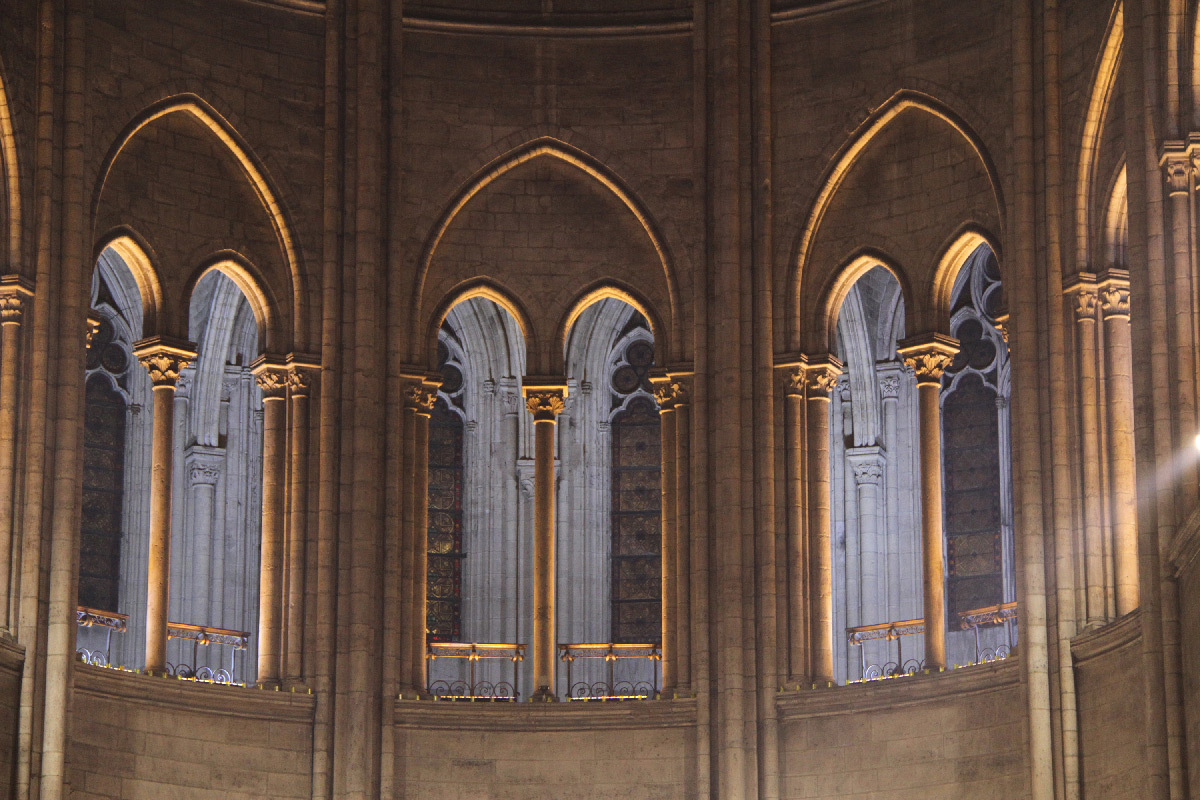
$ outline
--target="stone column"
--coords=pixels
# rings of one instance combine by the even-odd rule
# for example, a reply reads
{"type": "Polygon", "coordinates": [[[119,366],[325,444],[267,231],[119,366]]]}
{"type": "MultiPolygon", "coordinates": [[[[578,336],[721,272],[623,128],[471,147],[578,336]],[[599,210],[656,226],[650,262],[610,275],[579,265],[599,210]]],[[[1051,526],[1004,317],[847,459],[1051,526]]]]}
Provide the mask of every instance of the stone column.
{"type": "Polygon", "coordinates": [[[807,434],[806,448],[807,468],[809,578],[811,679],[816,684],[833,683],[833,610],[830,472],[829,397],[842,370],[842,363],[832,356],[827,355],[808,358],[804,367],[805,383],[807,434]]]}
{"type": "Polygon", "coordinates": [[[805,530],[804,512],[806,507],[805,472],[805,368],[803,364],[779,365],[785,369],[781,376],[782,389],[784,394],[785,491],[787,514],[787,554],[788,592],[786,611],[789,622],[789,683],[808,682],[808,662],[806,645],[808,628],[806,617],[808,608],[807,593],[805,530]]]}
{"type": "Polygon", "coordinates": [[[885,458],[885,464],[890,465],[891,469],[885,468],[882,507],[880,517],[886,543],[885,554],[885,570],[888,580],[885,615],[889,620],[906,618],[900,612],[902,597],[902,579],[899,513],[899,485],[895,457],[898,434],[898,413],[900,382],[900,364],[895,364],[896,371],[881,375],[879,381],[883,412],[883,444],[885,452],[893,454],[890,460],[885,458]]]}
{"type": "Polygon", "coordinates": [[[677,417],[674,405],[674,387],[667,377],[654,379],[654,393],[660,409],[661,433],[661,598],[662,684],[664,693],[675,689],[676,681],[675,661],[677,656],[677,603],[678,545],[676,525],[677,480],[676,473],[676,453],[677,417]]]}
{"type": "Polygon", "coordinates": [[[289,415],[290,421],[289,516],[287,538],[287,589],[284,631],[285,637],[284,682],[290,684],[299,684],[303,679],[304,586],[308,473],[308,435],[309,417],[308,402],[312,380],[319,367],[298,361],[289,355],[287,384],[290,407],[289,415]]]}
{"type": "Polygon", "coordinates": [[[848,449],[847,458],[855,479],[859,527],[860,578],[859,582],[860,624],[870,624],[887,621],[887,596],[879,590],[886,580],[886,550],[880,546],[882,535],[880,493],[886,460],[883,449],[877,446],[867,446],[848,449]]]}
{"type": "Polygon", "coordinates": [[[278,686],[280,682],[282,656],[283,546],[287,452],[286,405],[288,371],[281,360],[264,355],[255,362],[251,370],[263,394],[263,471],[260,576],[259,586],[258,675],[257,681],[260,686],[278,686]]]}
{"type": "MultiPolygon", "coordinates": [[[[188,602],[176,604],[176,622],[205,625],[220,625],[220,616],[201,618],[198,612],[207,613],[212,607],[210,600],[214,582],[220,581],[220,571],[214,559],[213,535],[217,485],[222,473],[224,454],[219,448],[210,448],[197,445],[190,449],[185,462],[186,490],[190,507],[191,524],[190,529],[191,539],[190,556],[184,539],[183,559],[193,562],[187,570],[192,576],[193,587],[188,602]]],[[[217,584],[218,594],[222,587],[221,582],[217,584]]]]}
{"type": "Polygon", "coordinates": [[[557,415],[564,409],[566,386],[527,385],[523,387],[527,408],[534,420],[535,451],[534,500],[534,623],[532,647],[534,700],[550,701],[555,700],[556,644],[554,640],[555,622],[555,532],[554,528],[555,510],[554,438],[557,415]]]}
{"type": "Polygon", "coordinates": [[[1098,359],[1097,344],[1097,290],[1094,276],[1083,272],[1065,290],[1072,296],[1076,328],[1076,357],[1080,418],[1083,538],[1084,550],[1086,627],[1097,627],[1107,622],[1105,595],[1105,567],[1103,535],[1103,498],[1106,493],[1102,487],[1100,429],[1097,384],[1098,359]]]}
{"type": "Polygon", "coordinates": [[[691,475],[690,470],[690,401],[692,378],[690,373],[672,373],[675,413],[675,452],[676,502],[675,519],[676,565],[676,651],[674,661],[676,690],[691,691],[691,590],[690,571],[691,567],[690,506],[691,475]]]}
{"type": "Polygon", "coordinates": [[[957,351],[958,341],[946,335],[934,333],[907,338],[898,349],[907,366],[914,370],[918,387],[921,478],[921,505],[925,634],[925,669],[943,670],[946,665],[946,631],[944,553],[940,403],[941,378],[957,351]]]}
{"type": "Polygon", "coordinates": [[[135,343],[134,354],[149,373],[153,393],[149,544],[147,582],[146,642],[145,670],[149,673],[165,672],[169,597],[172,474],[173,458],[173,413],[175,385],[180,373],[196,355],[189,344],[160,337],[153,337],[135,343]]]}
{"type": "Polygon", "coordinates": [[[413,438],[414,456],[413,489],[414,509],[411,556],[413,593],[412,616],[407,622],[408,634],[411,638],[411,674],[415,689],[424,693],[426,679],[428,549],[428,505],[429,423],[432,410],[437,398],[437,386],[427,381],[410,387],[409,400],[415,410],[413,438]]]}
{"type": "Polygon", "coordinates": [[[20,350],[22,317],[32,292],[14,279],[0,279],[0,568],[0,624],[6,632],[11,630],[10,613],[11,578],[16,569],[12,566],[16,482],[15,461],[17,438],[18,396],[18,375],[20,368],[20,350]]]}
{"type": "Polygon", "coordinates": [[[1109,494],[1111,505],[1110,517],[1113,531],[1117,615],[1125,615],[1140,605],[1139,590],[1135,459],[1134,446],[1134,409],[1129,312],[1130,304],[1128,277],[1123,271],[1109,270],[1102,278],[1099,297],[1104,326],[1105,350],[1105,396],[1108,402],[1109,494]]]}

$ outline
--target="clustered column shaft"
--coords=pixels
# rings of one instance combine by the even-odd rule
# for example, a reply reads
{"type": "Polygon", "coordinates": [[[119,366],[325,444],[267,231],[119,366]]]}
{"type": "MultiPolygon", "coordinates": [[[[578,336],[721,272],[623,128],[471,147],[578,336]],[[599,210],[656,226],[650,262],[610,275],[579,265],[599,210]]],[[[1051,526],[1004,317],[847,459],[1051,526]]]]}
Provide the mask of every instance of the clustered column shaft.
{"type": "Polygon", "coordinates": [[[921,489],[925,659],[925,668],[933,671],[946,667],[946,622],[943,541],[942,454],[940,412],[941,379],[957,351],[957,340],[940,334],[927,334],[906,340],[898,350],[908,367],[914,370],[918,385],[921,479],[921,489]]]}
{"type": "Polygon", "coordinates": [[[1108,405],[1108,434],[1111,523],[1113,530],[1115,566],[1116,611],[1118,615],[1125,615],[1140,605],[1136,503],[1136,486],[1133,419],[1134,411],[1129,313],[1130,301],[1128,277],[1110,269],[1100,284],[1100,306],[1104,324],[1105,386],[1108,405]]]}
{"type": "Polygon", "coordinates": [[[672,374],[675,411],[675,477],[676,483],[675,500],[676,504],[675,517],[675,629],[676,651],[674,659],[674,677],[676,691],[690,691],[691,687],[691,583],[690,579],[691,559],[690,513],[691,405],[691,374],[672,374]]]}
{"type": "Polygon", "coordinates": [[[165,672],[169,595],[173,434],[174,393],[179,374],[195,357],[195,352],[185,343],[170,342],[160,336],[136,343],[134,354],[149,372],[153,392],[150,497],[149,554],[147,578],[146,650],[145,669],[150,673],[165,672]]]}
{"type": "Polygon", "coordinates": [[[555,501],[554,448],[556,417],[563,409],[567,390],[565,386],[546,387],[525,385],[524,390],[527,407],[534,420],[535,452],[534,525],[534,614],[533,647],[534,699],[555,700],[555,501]]]}
{"type": "Polygon", "coordinates": [[[298,683],[303,677],[304,581],[308,471],[308,402],[315,366],[292,361],[289,365],[287,380],[290,408],[289,521],[287,535],[287,550],[285,648],[284,680],[289,683],[298,683]]]}
{"type": "MultiPolygon", "coordinates": [[[[31,293],[18,282],[7,280],[0,281],[0,564],[11,564],[13,549],[16,481],[15,464],[18,402],[17,380],[20,363],[21,330],[24,311],[31,293]]],[[[0,625],[6,630],[12,630],[10,618],[11,568],[0,569],[0,625]]]]}
{"type": "Polygon", "coordinates": [[[667,382],[655,386],[655,397],[660,409],[661,435],[661,581],[662,601],[661,605],[662,667],[662,687],[665,692],[674,690],[676,684],[675,661],[677,657],[676,619],[677,613],[678,538],[676,524],[676,500],[677,488],[675,444],[677,429],[673,386],[667,382]]]}

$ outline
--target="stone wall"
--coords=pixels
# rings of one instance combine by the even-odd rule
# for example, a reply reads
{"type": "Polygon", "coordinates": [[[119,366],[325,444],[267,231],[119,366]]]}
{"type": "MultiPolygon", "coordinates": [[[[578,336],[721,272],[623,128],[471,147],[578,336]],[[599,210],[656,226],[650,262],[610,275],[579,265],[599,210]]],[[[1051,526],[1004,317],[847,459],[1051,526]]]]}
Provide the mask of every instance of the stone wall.
{"type": "Polygon", "coordinates": [[[648,703],[522,705],[403,702],[396,703],[397,751],[397,796],[412,800],[508,800],[554,800],[565,797],[628,798],[635,800],[680,800],[697,795],[694,785],[695,741],[695,704],[691,699],[648,703]]]}
{"type": "Polygon", "coordinates": [[[72,798],[124,800],[216,800],[256,800],[260,798],[310,798],[313,699],[310,695],[260,691],[237,687],[204,685],[80,666],[76,671],[67,773],[72,798]]]}
{"type": "Polygon", "coordinates": [[[1146,784],[1145,753],[1145,685],[1139,615],[1134,613],[1105,628],[1078,636],[1073,642],[1079,722],[1080,771],[1083,795],[1089,800],[1128,798],[1139,796],[1146,784]]]}
{"type": "Polygon", "coordinates": [[[1019,679],[1019,664],[1015,659],[928,676],[924,675],[821,690],[805,690],[780,694],[781,795],[785,798],[856,798],[867,800],[918,796],[926,800],[950,800],[1024,797],[1027,793],[1026,696],[1019,679]]]}

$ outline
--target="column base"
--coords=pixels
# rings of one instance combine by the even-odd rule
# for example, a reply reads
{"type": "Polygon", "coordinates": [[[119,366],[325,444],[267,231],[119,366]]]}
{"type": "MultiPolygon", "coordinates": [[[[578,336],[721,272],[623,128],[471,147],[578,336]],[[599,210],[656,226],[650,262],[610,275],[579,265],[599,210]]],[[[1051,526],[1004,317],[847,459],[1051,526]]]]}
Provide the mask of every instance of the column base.
{"type": "Polygon", "coordinates": [[[530,702],[558,702],[558,699],[548,686],[543,686],[535,690],[530,699],[530,702]]]}

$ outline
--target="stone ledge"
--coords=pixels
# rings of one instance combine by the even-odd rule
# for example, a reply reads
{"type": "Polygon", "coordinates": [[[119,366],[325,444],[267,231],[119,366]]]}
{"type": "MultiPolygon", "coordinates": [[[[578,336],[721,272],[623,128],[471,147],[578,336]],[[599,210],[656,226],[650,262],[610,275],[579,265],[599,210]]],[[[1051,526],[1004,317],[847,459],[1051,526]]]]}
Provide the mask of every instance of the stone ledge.
{"type": "Polygon", "coordinates": [[[0,669],[19,675],[23,669],[25,652],[24,646],[4,636],[0,641],[0,669]]]}
{"type": "Polygon", "coordinates": [[[1140,610],[1136,609],[1106,626],[1079,634],[1071,642],[1071,652],[1076,666],[1115,650],[1140,640],[1141,632],[1140,610]]]}
{"type": "Polygon", "coordinates": [[[938,674],[918,675],[829,688],[779,693],[776,703],[781,721],[894,709],[927,703],[941,699],[954,699],[966,696],[1008,690],[1021,685],[1021,672],[1018,655],[1006,660],[962,668],[938,674]]]}
{"type": "Polygon", "coordinates": [[[696,702],[693,697],[672,700],[628,701],[580,703],[482,703],[439,701],[396,700],[393,719],[396,727],[429,730],[528,731],[585,731],[601,729],[645,729],[690,727],[696,725],[696,702]]]}
{"type": "Polygon", "coordinates": [[[257,720],[312,722],[315,708],[314,695],[262,690],[232,686],[220,686],[108,669],[84,664],[75,664],[75,693],[108,699],[118,699],[133,704],[173,711],[182,711],[257,720]]]}

